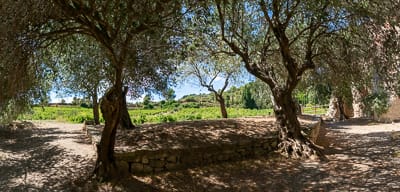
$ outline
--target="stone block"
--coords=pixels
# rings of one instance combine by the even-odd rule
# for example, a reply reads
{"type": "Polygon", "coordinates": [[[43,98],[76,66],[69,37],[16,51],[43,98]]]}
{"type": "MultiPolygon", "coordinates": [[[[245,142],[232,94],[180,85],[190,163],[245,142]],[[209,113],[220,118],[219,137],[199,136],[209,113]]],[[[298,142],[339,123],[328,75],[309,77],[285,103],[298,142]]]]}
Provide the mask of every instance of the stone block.
{"type": "Polygon", "coordinates": [[[116,161],[117,167],[122,170],[129,171],[129,166],[128,162],[124,161],[116,161]]]}
{"type": "Polygon", "coordinates": [[[153,168],[148,165],[143,165],[143,173],[153,173],[153,168]]]}
{"type": "Polygon", "coordinates": [[[165,166],[166,170],[175,170],[179,167],[178,164],[174,163],[167,163],[165,166]]]}
{"type": "Polygon", "coordinates": [[[164,167],[165,163],[163,160],[150,160],[149,165],[154,168],[160,168],[164,167]]]}
{"type": "Polygon", "coordinates": [[[148,164],[149,162],[149,158],[147,156],[143,156],[141,160],[142,163],[144,164],[148,164]]]}
{"type": "Polygon", "coordinates": [[[131,170],[129,171],[134,172],[143,172],[143,164],[139,163],[132,163],[131,166],[131,170]]]}
{"type": "Polygon", "coordinates": [[[155,159],[164,160],[167,156],[167,154],[163,152],[159,152],[159,153],[153,155],[153,157],[149,159],[155,159]]]}
{"type": "Polygon", "coordinates": [[[136,156],[132,158],[132,162],[138,163],[141,162],[142,158],[140,156],[136,156]]]}
{"type": "Polygon", "coordinates": [[[160,172],[165,171],[165,168],[154,168],[154,172],[156,173],[160,172]]]}
{"type": "Polygon", "coordinates": [[[176,163],[177,161],[177,157],[175,155],[171,155],[167,157],[166,160],[168,162],[172,163],[176,163]]]}

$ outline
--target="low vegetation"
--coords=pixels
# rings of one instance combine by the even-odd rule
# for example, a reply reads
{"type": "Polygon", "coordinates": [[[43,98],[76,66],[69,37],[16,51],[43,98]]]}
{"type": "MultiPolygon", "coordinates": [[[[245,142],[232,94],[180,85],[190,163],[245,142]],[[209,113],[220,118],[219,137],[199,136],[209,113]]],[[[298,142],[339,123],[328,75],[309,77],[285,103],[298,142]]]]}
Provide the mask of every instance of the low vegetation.
{"type": "MultiPolygon", "coordinates": [[[[173,122],[190,120],[213,119],[222,118],[218,107],[209,107],[191,108],[179,107],[179,104],[178,107],[164,108],[142,109],[138,108],[129,110],[129,113],[134,124],[153,123],[173,122]]],[[[92,109],[78,106],[64,106],[60,105],[58,106],[38,107],[34,107],[30,113],[20,116],[19,119],[24,120],[49,120],[64,121],[76,123],[82,123],[86,120],[93,120],[93,116],[92,109]]],[[[247,117],[256,116],[269,116],[273,114],[272,109],[255,109],[233,108],[228,108],[229,118],[247,117]]],[[[304,113],[315,114],[325,114],[327,109],[315,106],[304,108],[304,113]]],[[[100,117],[100,121],[104,123],[103,117],[100,117]]]]}

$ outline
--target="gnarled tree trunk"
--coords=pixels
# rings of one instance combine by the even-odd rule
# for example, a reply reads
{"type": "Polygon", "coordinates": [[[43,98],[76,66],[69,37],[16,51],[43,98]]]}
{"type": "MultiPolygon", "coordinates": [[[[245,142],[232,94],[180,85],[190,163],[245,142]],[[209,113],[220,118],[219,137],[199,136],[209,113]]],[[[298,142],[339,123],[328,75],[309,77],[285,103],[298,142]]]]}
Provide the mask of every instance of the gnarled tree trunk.
{"type": "Polygon", "coordinates": [[[101,180],[108,180],[117,175],[117,171],[116,173],[117,168],[114,157],[114,150],[115,140],[117,128],[119,124],[121,115],[120,109],[122,105],[122,96],[121,87],[114,86],[104,95],[101,101],[101,111],[105,120],[105,125],[101,136],[101,140],[97,150],[97,154],[98,154],[95,171],[96,177],[101,180]]]}
{"type": "Polygon", "coordinates": [[[291,93],[280,90],[273,90],[274,100],[274,110],[276,119],[276,123],[279,130],[279,138],[278,151],[282,154],[288,157],[295,158],[309,158],[316,155],[319,156],[323,156],[323,155],[319,148],[315,146],[312,142],[301,133],[301,126],[297,118],[296,112],[297,113],[295,101],[293,99],[291,93]]]}
{"type": "Polygon", "coordinates": [[[135,127],[132,122],[129,114],[127,105],[126,98],[128,90],[128,88],[129,87],[125,86],[122,92],[122,107],[120,108],[121,110],[121,118],[120,125],[122,128],[129,129],[134,129],[135,127]]]}

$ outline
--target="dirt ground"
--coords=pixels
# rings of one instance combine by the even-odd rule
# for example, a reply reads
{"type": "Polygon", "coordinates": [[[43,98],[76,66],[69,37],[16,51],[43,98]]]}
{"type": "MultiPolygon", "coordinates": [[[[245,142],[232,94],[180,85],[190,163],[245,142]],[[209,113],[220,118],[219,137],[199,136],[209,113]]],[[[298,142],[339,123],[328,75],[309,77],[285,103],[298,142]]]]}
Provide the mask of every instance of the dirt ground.
{"type": "Polygon", "coordinates": [[[276,155],[243,161],[225,163],[149,176],[127,176],[112,183],[97,183],[91,179],[90,174],[94,164],[94,151],[82,131],[82,125],[53,122],[34,122],[35,126],[29,126],[25,128],[0,129],[0,191],[400,191],[400,140],[391,138],[392,131],[400,131],[400,123],[380,124],[364,119],[359,119],[342,122],[326,122],[325,128],[321,130],[321,137],[317,143],[325,147],[328,161],[307,161],[287,160],[276,155]]]}

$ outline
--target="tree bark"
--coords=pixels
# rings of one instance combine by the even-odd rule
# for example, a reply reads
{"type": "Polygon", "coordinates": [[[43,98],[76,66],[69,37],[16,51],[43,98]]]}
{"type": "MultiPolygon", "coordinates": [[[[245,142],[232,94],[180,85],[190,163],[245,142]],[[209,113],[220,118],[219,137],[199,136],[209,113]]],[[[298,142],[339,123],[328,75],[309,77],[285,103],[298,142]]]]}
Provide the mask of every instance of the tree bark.
{"type": "Polygon", "coordinates": [[[295,103],[290,93],[282,90],[273,90],[274,102],[274,109],[277,127],[279,131],[279,138],[278,151],[285,156],[292,158],[300,159],[304,159],[316,156],[322,157],[323,155],[319,148],[315,145],[301,133],[301,126],[297,118],[296,111],[295,103]]]}
{"type": "Polygon", "coordinates": [[[344,102],[342,98],[343,97],[337,97],[338,106],[339,112],[339,120],[343,120],[351,118],[346,114],[346,113],[344,109],[344,102]]]}
{"type": "Polygon", "coordinates": [[[354,111],[354,115],[353,117],[357,118],[366,116],[364,111],[365,107],[362,101],[363,98],[366,94],[367,92],[364,88],[364,91],[361,90],[354,86],[352,86],[351,89],[353,100],[352,106],[354,111]]]}
{"type": "Polygon", "coordinates": [[[103,97],[101,101],[101,111],[105,120],[105,124],[104,128],[102,132],[100,143],[97,149],[97,153],[98,155],[94,172],[99,180],[109,180],[117,175],[117,167],[115,163],[114,154],[114,147],[115,143],[116,131],[120,121],[121,113],[122,100],[121,87],[114,85],[103,97]]]}
{"type": "Polygon", "coordinates": [[[228,118],[228,116],[225,103],[225,99],[222,97],[224,96],[216,93],[215,95],[216,99],[219,103],[220,105],[220,109],[222,117],[223,118],[228,118]]]}
{"type": "Polygon", "coordinates": [[[97,90],[96,89],[92,95],[93,108],[93,112],[94,120],[95,125],[99,125],[100,123],[99,107],[98,98],[97,90]]]}
{"type": "Polygon", "coordinates": [[[130,117],[128,110],[126,99],[126,96],[128,91],[128,87],[126,86],[125,86],[122,92],[122,100],[121,115],[120,126],[123,128],[128,129],[132,129],[136,128],[133,124],[130,117]]]}

